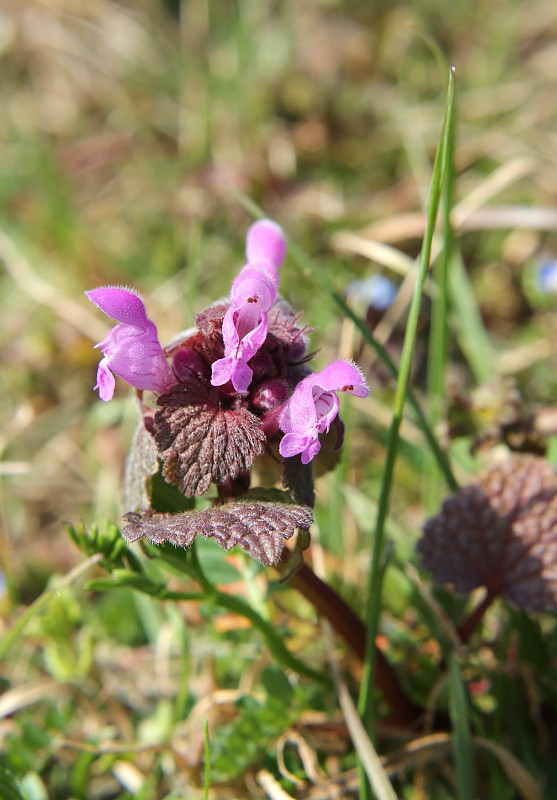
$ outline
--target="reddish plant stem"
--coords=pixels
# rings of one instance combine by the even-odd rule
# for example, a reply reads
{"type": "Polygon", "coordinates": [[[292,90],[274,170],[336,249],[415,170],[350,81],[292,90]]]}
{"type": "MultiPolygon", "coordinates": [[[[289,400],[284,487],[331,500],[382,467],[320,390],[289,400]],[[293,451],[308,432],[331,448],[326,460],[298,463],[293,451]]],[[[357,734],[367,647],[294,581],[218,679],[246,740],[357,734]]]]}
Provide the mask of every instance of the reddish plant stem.
{"type": "Polygon", "coordinates": [[[469,616],[458,628],[458,633],[462,644],[467,643],[471,635],[494,600],[496,595],[492,593],[488,590],[484,598],[472,612],[469,616]]]}
{"type": "MultiPolygon", "coordinates": [[[[314,607],[320,616],[328,620],[334,630],[349,646],[362,662],[365,657],[365,649],[366,629],[364,623],[335,590],[319,578],[305,562],[299,570],[289,576],[288,583],[299,591],[314,607]]],[[[423,714],[423,710],[411,701],[401,688],[397,675],[394,670],[379,648],[376,648],[376,682],[390,710],[390,723],[402,727],[414,726],[419,717],[423,714]]],[[[287,563],[289,554],[285,551],[281,562],[283,566],[287,563]]]]}

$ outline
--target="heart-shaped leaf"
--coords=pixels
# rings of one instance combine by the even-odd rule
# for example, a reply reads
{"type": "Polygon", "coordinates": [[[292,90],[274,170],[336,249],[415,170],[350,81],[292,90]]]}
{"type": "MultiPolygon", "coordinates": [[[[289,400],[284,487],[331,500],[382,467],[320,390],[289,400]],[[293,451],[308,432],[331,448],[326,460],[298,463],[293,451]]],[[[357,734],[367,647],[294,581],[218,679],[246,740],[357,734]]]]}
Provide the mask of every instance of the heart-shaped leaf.
{"type": "Polygon", "coordinates": [[[163,463],[163,475],[168,482],[177,485],[187,497],[202,496],[212,483],[223,484],[250,470],[257,456],[264,452],[266,438],[257,417],[243,407],[222,408],[222,399],[212,386],[200,378],[193,378],[186,384],[180,384],[158,399],[161,408],[155,415],[153,432],[163,463]]]}

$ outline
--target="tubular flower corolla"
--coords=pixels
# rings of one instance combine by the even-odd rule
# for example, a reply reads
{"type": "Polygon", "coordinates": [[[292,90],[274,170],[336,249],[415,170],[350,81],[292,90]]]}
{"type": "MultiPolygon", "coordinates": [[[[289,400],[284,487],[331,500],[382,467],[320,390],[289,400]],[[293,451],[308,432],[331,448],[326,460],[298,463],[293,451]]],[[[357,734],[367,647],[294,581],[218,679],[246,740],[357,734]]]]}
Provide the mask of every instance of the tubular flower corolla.
{"type": "Polygon", "coordinates": [[[243,395],[247,392],[254,374],[248,363],[262,346],[266,340],[268,328],[268,313],[276,299],[279,279],[278,275],[285,253],[286,241],[280,226],[269,220],[261,220],[250,227],[247,237],[246,252],[248,260],[233,283],[231,293],[232,302],[223,319],[222,332],[224,347],[224,357],[213,363],[211,382],[213,386],[221,386],[231,381],[235,391],[243,395]]]}
{"type": "Polygon", "coordinates": [[[176,381],[159,342],[156,326],[147,316],[143,301],[135,292],[121,287],[109,286],[85,292],[89,299],[106,314],[119,323],[108,334],[103,341],[96,345],[101,350],[103,357],[98,367],[96,388],[102,401],[110,401],[114,392],[115,381],[112,373],[116,374],[138,389],[156,391],[161,393],[169,389],[176,381]]]}
{"type": "Polygon", "coordinates": [[[301,462],[306,465],[316,456],[321,447],[318,436],[322,433],[327,433],[339,410],[338,392],[348,392],[359,397],[365,397],[370,393],[364,378],[357,365],[341,360],[332,363],[319,373],[312,374],[302,380],[296,387],[292,395],[285,405],[279,420],[280,427],[285,434],[280,443],[279,452],[285,459],[301,453],[301,462]]]}

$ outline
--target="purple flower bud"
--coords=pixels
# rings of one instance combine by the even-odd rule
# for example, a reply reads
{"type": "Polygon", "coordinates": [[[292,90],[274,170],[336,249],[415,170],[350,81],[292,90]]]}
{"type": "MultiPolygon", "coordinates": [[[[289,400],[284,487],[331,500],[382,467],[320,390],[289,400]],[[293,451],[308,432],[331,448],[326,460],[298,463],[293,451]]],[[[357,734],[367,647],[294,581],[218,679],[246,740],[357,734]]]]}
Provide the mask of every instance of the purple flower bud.
{"type": "Polygon", "coordinates": [[[172,369],[178,381],[185,382],[191,379],[192,375],[202,375],[208,378],[209,371],[207,362],[193,349],[187,346],[183,346],[176,350],[172,357],[172,369]]]}
{"type": "Polygon", "coordinates": [[[247,232],[246,251],[248,263],[254,266],[266,269],[273,274],[278,283],[278,272],[284,258],[286,250],[286,240],[282,228],[271,220],[262,220],[253,224],[247,232]]]}
{"type": "Polygon", "coordinates": [[[247,392],[254,373],[247,363],[266,341],[268,326],[267,316],[276,299],[278,284],[278,272],[285,253],[286,242],[281,227],[268,220],[263,220],[253,225],[248,231],[247,246],[248,263],[243,267],[232,286],[231,295],[232,302],[223,319],[222,334],[225,348],[224,357],[213,363],[211,382],[213,386],[221,386],[231,381],[235,391],[242,394],[247,392]]]}
{"type": "Polygon", "coordinates": [[[273,437],[279,432],[280,425],[279,424],[284,405],[291,393],[291,386],[284,378],[272,378],[261,383],[251,392],[250,399],[250,406],[251,410],[258,414],[260,422],[261,428],[268,438],[273,437]]]}
{"type": "Polygon", "coordinates": [[[291,389],[287,381],[282,378],[271,378],[258,385],[251,395],[251,406],[259,412],[265,412],[283,405],[291,393],[291,389]]]}
{"type": "Polygon", "coordinates": [[[115,383],[112,372],[123,378],[135,388],[163,392],[175,384],[175,378],[166,360],[158,338],[156,326],[147,316],[143,301],[135,292],[121,287],[109,286],[85,292],[89,299],[106,314],[118,323],[96,347],[100,348],[104,356],[98,367],[96,388],[100,397],[105,402],[113,397],[115,383]]]}
{"type": "Polygon", "coordinates": [[[363,375],[355,364],[340,360],[332,363],[319,373],[311,374],[300,382],[287,402],[280,418],[280,426],[285,434],[280,443],[279,452],[285,458],[300,454],[303,465],[309,463],[319,451],[321,447],[318,437],[320,433],[327,433],[338,412],[339,406],[338,392],[345,391],[360,397],[365,397],[370,393],[363,375]]]}

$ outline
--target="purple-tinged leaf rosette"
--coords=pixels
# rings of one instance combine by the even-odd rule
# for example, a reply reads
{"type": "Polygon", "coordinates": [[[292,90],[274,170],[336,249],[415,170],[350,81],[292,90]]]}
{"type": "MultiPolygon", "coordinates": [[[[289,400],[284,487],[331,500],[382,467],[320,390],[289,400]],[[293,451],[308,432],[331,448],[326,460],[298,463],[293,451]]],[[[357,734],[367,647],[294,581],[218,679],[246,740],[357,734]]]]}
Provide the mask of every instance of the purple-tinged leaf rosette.
{"type": "Polygon", "coordinates": [[[137,389],[154,391],[160,393],[167,391],[177,381],[167,361],[159,341],[156,325],[147,317],[145,306],[141,298],[131,290],[116,286],[108,286],[84,292],[106,315],[119,322],[96,347],[100,348],[103,356],[98,368],[96,386],[103,401],[109,401],[113,396],[115,384],[113,373],[122,378],[137,389]]]}
{"type": "Polygon", "coordinates": [[[279,452],[285,459],[300,454],[302,463],[307,464],[316,456],[320,449],[319,434],[328,432],[332,423],[338,414],[339,406],[338,392],[348,392],[362,398],[368,395],[369,391],[362,373],[356,365],[343,360],[339,360],[332,363],[319,373],[312,374],[302,380],[296,387],[292,395],[285,405],[279,420],[280,427],[285,434],[280,443],[279,452]]]}
{"type": "Polygon", "coordinates": [[[247,394],[254,372],[247,364],[266,342],[268,328],[268,313],[276,299],[279,279],[278,273],[285,254],[286,242],[282,229],[275,223],[269,220],[263,220],[252,225],[247,234],[246,251],[248,262],[242,269],[232,285],[231,296],[232,303],[223,318],[222,331],[224,346],[224,357],[213,363],[211,382],[213,386],[222,386],[231,381],[235,391],[240,394],[247,394]]]}

